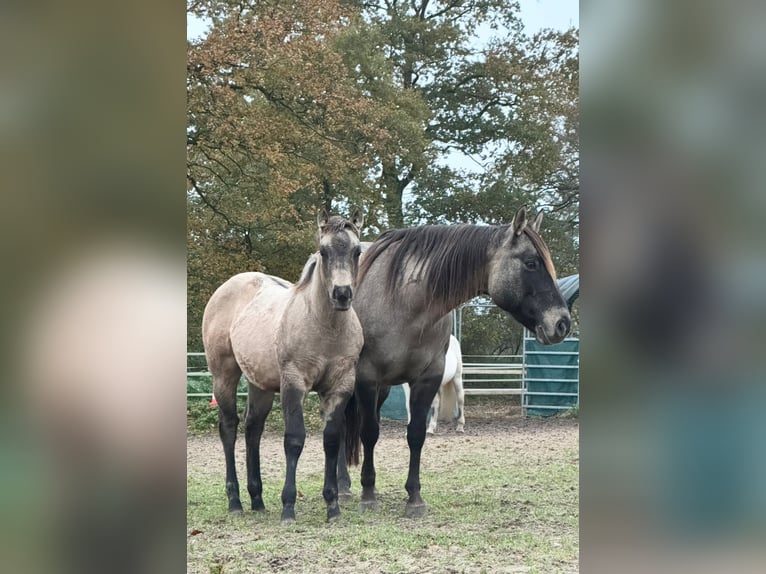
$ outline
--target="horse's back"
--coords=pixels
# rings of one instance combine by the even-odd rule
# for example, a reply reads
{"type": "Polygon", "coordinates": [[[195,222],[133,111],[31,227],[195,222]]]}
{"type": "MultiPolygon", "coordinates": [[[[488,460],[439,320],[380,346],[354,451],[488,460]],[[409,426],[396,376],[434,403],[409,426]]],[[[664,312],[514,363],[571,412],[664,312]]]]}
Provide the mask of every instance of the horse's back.
{"type": "Polygon", "coordinates": [[[203,316],[202,329],[203,341],[209,369],[214,372],[218,364],[227,360],[233,360],[234,354],[231,338],[231,331],[235,322],[261,291],[264,287],[273,283],[275,288],[285,290],[291,285],[280,279],[258,272],[248,272],[235,275],[221,285],[213,294],[207,304],[203,316]]]}

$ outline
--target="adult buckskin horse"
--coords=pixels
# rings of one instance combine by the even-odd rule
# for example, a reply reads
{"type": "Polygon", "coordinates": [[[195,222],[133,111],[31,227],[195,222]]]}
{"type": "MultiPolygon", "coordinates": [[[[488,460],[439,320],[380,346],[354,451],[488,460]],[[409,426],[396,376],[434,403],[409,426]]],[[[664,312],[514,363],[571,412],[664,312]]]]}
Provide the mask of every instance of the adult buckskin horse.
{"type": "Polygon", "coordinates": [[[318,217],[319,249],[306,266],[298,283],[293,285],[279,278],[261,273],[244,273],[234,276],[217,289],[206,306],[203,318],[203,340],[209,369],[213,376],[214,394],[219,407],[219,429],[226,460],[226,489],[230,513],[242,513],[234,454],[234,448],[239,420],[236,409],[236,387],[242,372],[248,379],[248,402],[245,427],[248,485],[253,510],[264,511],[260,467],[259,446],[265,420],[271,409],[275,392],[280,392],[285,424],[284,447],[286,458],[286,478],[282,496],[282,520],[295,520],[297,461],[304,447],[305,435],[302,402],[307,392],[314,390],[319,394],[324,421],[325,478],[322,492],[326,502],[328,520],[339,515],[337,476],[338,453],[340,449],[345,407],[354,387],[355,366],[363,344],[362,328],[351,306],[360,255],[359,231],[363,217],[357,209],[349,220],[322,212],[318,217]]]}
{"type": "Polygon", "coordinates": [[[412,517],[425,515],[428,507],[421,496],[420,471],[421,450],[425,440],[427,413],[441,383],[450,332],[449,310],[480,294],[485,294],[534,334],[540,343],[549,344],[561,341],[570,330],[570,315],[555,282],[555,272],[548,248],[539,234],[542,212],[530,224],[523,206],[510,225],[437,225],[387,231],[362,256],[354,305],[364,332],[364,346],[358,362],[354,395],[346,407],[346,456],[339,459],[338,482],[342,497],[350,495],[350,482],[346,462],[358,463],[360,437],[363,449],[361,510],[376,509],[374,448],[379,436],[379,411],[392,385],[410,382],[411,420],[406,431],[410,452],[409,470],[405,487],[409,494],[404,513],[412,517]]]}

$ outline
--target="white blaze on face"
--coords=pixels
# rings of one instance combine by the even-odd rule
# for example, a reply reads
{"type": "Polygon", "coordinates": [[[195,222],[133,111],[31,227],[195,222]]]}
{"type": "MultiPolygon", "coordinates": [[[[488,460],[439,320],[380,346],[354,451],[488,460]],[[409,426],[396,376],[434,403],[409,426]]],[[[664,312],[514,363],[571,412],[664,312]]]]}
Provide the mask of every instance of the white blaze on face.
{"type": "MultiPolygon", "coordinates": [[[[332,265],[329,271],[330,275],[328,279],[331,288],[336,287],[350,287],[354,284],[353,265],[353,256],[354,250],[359,241],[355,234],[350,230],[346,229],[342,232],[346,234],[346,242],[347,246],[346,255],[343,259],[337,258],[333,258],[332,265]]],[[[325,236],[321,240],[319,244],[331,253],[334,249],[334,243],[344,240],[337,237],[338,234],[325,236]]]]}

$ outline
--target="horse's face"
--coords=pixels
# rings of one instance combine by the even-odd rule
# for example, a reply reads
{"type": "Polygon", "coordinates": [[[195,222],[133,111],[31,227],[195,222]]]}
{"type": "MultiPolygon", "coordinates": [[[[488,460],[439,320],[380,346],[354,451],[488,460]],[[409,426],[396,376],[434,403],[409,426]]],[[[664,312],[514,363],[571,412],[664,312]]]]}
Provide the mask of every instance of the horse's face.
{"type": "Polygon", "coordinates": [[[538,233],[542,217],[542,211],[533,222],[528,224],[525,208],[521,208],[499,244],[493,252],[489,263],[490,267],[488,290],[491,298],[497,305],[510,314],[525,327],[535,334],[537,340],[545,345],[560,342],[568,334],[571,325],[569,312],[555,281],[555,273],[549,254],[538,233]]]}
{"type": "Polygon", "coordinates": [[[333,305],[336,310],[350,310],[357,276],[359,258],[361,251],[359,232],[363,222],[363,216],[360,209],[356,207],[349,221],[337,216],[330,217],[324,209],[318,218],[319,234],[319,257],[318,266],[324,286],[333,305]]]}

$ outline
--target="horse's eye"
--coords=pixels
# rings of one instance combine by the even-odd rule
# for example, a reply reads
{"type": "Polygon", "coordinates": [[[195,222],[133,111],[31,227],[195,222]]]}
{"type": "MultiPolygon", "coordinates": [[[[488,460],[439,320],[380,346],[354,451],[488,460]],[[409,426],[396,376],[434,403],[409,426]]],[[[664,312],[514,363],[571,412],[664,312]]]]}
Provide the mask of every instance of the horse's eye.
{"type": "Polygon", "coordinates": [[[539,267],[539,261],[536,259],[531,259],[526,261],[525,261],[524,265],[527,270],[532,271],[536,271],[539,267]]]}
{"type": "Polygon", "coordinates": [[[358,259],[361,253],[361,249],[362,248],[358,247],[354,250],[354,257],[358,259]]]}
{"type": "Polygon", "coordinates": [[[319,252],[320,252],[320,256],[324,258],[325,256],[326,258],[328,254],[328,250],[324,247],[320,247],[319,252]]]}

